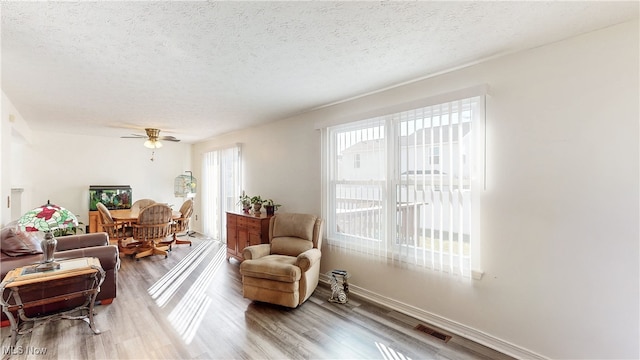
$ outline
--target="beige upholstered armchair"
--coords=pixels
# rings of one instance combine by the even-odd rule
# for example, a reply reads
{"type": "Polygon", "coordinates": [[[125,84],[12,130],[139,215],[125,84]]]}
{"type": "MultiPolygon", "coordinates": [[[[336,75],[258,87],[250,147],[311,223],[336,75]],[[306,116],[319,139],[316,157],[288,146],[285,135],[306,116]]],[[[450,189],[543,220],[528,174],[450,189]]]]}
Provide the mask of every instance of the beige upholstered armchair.
{"type": "Polygon", "coordinates": [[[273,216],[270,220],[269,237],[270,243],[245,247],[243,253],[244,261],[240,264],[243,286],[243,296],[248,299],[276,304],[292,308],[296,308],[310,297],[318,283],[321,257],[322,227],[323,220],[313,215],[305,214],[281,213],[273,216]]]}

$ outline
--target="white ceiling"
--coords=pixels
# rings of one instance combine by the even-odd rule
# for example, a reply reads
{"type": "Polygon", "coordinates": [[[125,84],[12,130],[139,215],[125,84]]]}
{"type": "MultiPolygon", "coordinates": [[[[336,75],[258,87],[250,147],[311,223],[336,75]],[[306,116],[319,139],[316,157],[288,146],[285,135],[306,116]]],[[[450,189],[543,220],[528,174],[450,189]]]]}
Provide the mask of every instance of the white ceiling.
{"type": "Polygon", "coordinates": [[[2,2],[1,6],[2,89],[32,129],[47,131],[65,125],[66,132],[119,137],[149,126],[163,129],[162,135],[172,135],[190,143],[237,129],[288,117],[318,107],[421,78],[449,69],[491,57],[534,47],[637,18],[639,2],[453,2],[111,2],[2,2]]]}

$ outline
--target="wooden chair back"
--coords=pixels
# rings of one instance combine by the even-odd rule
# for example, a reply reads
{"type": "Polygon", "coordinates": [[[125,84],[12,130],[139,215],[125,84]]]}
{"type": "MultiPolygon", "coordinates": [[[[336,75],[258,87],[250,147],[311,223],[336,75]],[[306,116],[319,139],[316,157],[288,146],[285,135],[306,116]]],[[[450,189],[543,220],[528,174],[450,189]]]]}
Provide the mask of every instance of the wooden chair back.
{"type": "Polygon", "coordinates": [[[139,211],[148,206],[156,203],[154,200],[150,199],[139,199],[132,204],[131,210],[134,211],[139,211]]]}
{"type": "Polygon", "coordinates": [[[172,211],[170,207],[164,204],[156,203],[143,208],[140,212],[138,218],[137,223],[133,224],[133,235],[134,239],[143,241],[152,240],[160,240],[172,234],[171,226],[172,222],[172,211]]]}
{"type": "Polygon", "coordinates": [[[97,207],[99,214],[101,222],[102,230],[108,234],[110,238],[117,239],[122,238],[122,233],[119,228],[120,228],[119,224],[115,223],[109,211],[103,203],[97,203],[96,207],[97,207]]]}
{"type": "Polygon", "coordinates": [[[194,203],[192,199],[187,199],[183,204],[180,209],[181,217],[175,220],[174,227],[174,232],[180,232],[188,230],[189,226],[190,219],[193,212],[193,205],[194,203]]]}
{"type": "Polygon", "coordinates": [[[99,202],[96,205],[97,208],[102,222],[103,224],[107,224],[114,223],[113,219],[111,216],[110,212],[106,207],[105,205],[99,202]]]}
{"type": "Polygon", "coordinates": [[[123,253],[123,248],[130,245],[132,246],[135,244],[123,244],[122,241],[132,236],[132,230],[127,223],[117,222],[113,219],[109,210],[101,203],[97,203],[97,209],[98,209],[101,222],[102,230],[107,233],[110,239],[114,239],[118,241],[118,246],[123,253]]]}

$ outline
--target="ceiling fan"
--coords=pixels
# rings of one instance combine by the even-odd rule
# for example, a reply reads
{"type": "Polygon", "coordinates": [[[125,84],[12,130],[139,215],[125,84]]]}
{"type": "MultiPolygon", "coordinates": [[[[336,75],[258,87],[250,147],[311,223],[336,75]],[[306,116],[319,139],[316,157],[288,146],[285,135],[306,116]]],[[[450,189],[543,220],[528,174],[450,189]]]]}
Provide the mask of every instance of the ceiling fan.
{"type": "Polygon", "coordinates": [[[145,147],[152,149],[154,149],[162,147],[162,143],[158,140],[164,140],[174,142],[179,142],[180,140],[172,136],[165,136],[159,137],[160,129],[149,128],[145,128],[146,136],[137,134],[133,134],[130,136],[123,136],[120,138],[147,138],[144,144],[145,147]]]}

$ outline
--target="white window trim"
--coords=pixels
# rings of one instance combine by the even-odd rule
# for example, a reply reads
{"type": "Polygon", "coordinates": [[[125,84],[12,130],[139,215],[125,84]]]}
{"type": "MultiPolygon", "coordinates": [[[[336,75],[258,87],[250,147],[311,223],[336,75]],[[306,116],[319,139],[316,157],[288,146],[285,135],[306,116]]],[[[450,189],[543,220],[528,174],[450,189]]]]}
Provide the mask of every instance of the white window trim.
{"type": "Polygon", "coordinates": [[[350,123],[365,119],[370,119],[389,115],[413,109],[425,107],[448,102],[463,98],[468,98],[476,96],[484,96],[489,94],[489,88],[488,84],[479,84],[445,93],[427,97],[413,101],[392,105],[379,109],[363,112],[342,117],[330,118],[320,120],[314,123],[315,130],[320,130],[332,126],[350,123]]]}

